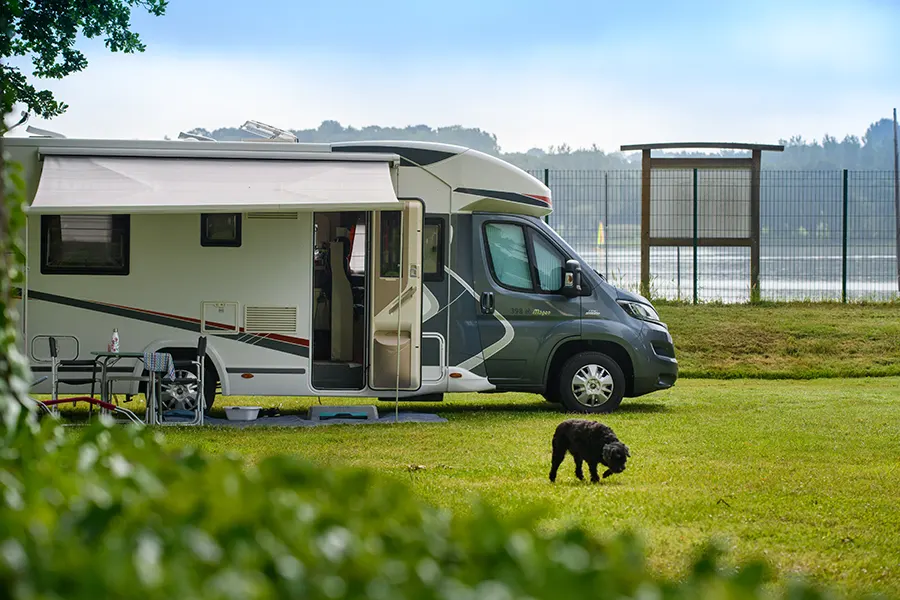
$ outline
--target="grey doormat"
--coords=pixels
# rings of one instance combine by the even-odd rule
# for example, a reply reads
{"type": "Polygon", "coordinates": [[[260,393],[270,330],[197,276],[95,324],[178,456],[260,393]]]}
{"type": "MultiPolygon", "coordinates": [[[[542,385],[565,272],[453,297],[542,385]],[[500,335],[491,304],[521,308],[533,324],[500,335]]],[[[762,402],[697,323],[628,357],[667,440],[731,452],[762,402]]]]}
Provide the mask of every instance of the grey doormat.
{"type": "MultiPolygon", "coordinates": [[[[216,426],[247,427],[262,427],[266,426],[289,427],[310,427],[337,424],[346,424],[361,425],[393,423],[397,422],[406,423],[414,422],[423,423],[439,423],[448,422],[446,419],[435,414],[426,413],[406,412],[401,411],[398,416],[392,412],[380,417],[376,420],[350,419],[334,419],[314,421],[295,415],[283,415],[272,417],[260,417],[253,421],[233,421],[225,418],[205,417],[204,425],[216,426]]],[[[166,420],[173,423],[181,421],[188,422],[191,418],[174,416],[166,416],[166,420]]]]}

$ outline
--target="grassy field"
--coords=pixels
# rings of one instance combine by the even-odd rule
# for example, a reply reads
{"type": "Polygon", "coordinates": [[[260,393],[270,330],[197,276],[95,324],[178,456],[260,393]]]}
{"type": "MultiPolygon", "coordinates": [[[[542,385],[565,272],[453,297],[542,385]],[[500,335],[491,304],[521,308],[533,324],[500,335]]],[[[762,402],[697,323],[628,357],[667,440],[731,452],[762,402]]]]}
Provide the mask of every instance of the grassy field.
{"type": "Polygon", "coordinates": [[[663,320],[668,324],[675,343],[682,377],[727,378],[802,378],[900,375],[900,304],[861,305],[787,303],[762,305],[657,305],[663,320]]]}
{"type": "MultiPolygon", "coordinates": [[[[416,493],[438,506],[466,511],[471,493],[480,494],[505,511],[514,511],[536,504],[548,506],[547,528],[575,520],[601,535],[623,528],[634,528],[646,538],[654,567],[669,573],[678,573],[695,545],[713,535],[726,540],[736,558],[764,556],[782,573],[803,572],[851,593],[878,590],[900,595],[900,512],[895,508],[900,488],[900,378],[797,381],[738,381],[684,380],[668,392],[624,402],[620,412],[602,417],[633,450],[628,470],[594,485],[576,482],[570,458],[564,464],[556,484],[548,483],[550,436],[563,416],[539,397],[530,395],[456,396],[441,404],[401,404],[401,408],[435,411],[449,419],[447,423],[235,430],[220,428],[166,430],[166,438],[171,445],[193,444],[211,452],[240,452],[250,462],[273,453],[295,453],[322,465],[349,465],[372,469],[408,482],[416,493]]],[[[302,412],[316,399],[295,399],[283,408],[302,412]]],[[[252,400],[229,398],[223,404],[247,403],[252,400]]],[[[378,404],[383,415],[394,405],[378,404]]]]}
{"type": "MultiPolygon", "coordinates": [[[[735,558],[766,557],[781,573],[802,572],[850,593],[881,591],[900,595],[900,448],[900,305],[795,304],[761,306],[659,305],[663,319],[671,326],[683,375],[673,390],[625,401],[618,412],[602,417],[632,449],[629,469],[594,486],[575,481],[571,459],[566,460],[555,485],[548,482],[551,434],[564,415],[537,395],[452,395],[444,403],[401,403],[401,410],[437,411],[448,423],[347,426],[289,429],[180,428],[163,430],[170,445],[192,444],[214,453],[238,451],[249,463],[274,453],[294,453],[320,464],[365,467],[408,482],[415,493],[439,506],[466,511],[475,492],[505,511],[516,511],[537,503],[548,508],[547,528],[575,519],[601,535],[626,528],[638,529],[647,541],[653,566],[666,573],[678,574],[695,545],[714,535],[726,540],[735,558]]],[[[284,411],[303,413],[316,399],[219,398],[215,412],[222,417],[222,405],[241,404],[283,405],[284,411]]],[[[379,403],[381,414],[391,413],[394,405],[379,403]]],[[[322,399],[331,404],[350,400],[322,399]]]]}

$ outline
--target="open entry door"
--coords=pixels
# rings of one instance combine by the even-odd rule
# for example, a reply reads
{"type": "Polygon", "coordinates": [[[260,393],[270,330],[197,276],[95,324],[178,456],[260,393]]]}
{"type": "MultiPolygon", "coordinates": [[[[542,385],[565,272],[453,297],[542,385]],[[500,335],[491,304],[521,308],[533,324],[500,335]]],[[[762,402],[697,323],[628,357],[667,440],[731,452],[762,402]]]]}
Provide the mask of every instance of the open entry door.
{"type": "Polygon", "coordinates": [[[423,205],[416,201],[402,201],[402,210],[373,211],[370,262],[371,283],[370,294],[369,386],[374,390],[394,390],[411,391],[418,390],[421,384],[422,277],[422,235],[423,205]]]}

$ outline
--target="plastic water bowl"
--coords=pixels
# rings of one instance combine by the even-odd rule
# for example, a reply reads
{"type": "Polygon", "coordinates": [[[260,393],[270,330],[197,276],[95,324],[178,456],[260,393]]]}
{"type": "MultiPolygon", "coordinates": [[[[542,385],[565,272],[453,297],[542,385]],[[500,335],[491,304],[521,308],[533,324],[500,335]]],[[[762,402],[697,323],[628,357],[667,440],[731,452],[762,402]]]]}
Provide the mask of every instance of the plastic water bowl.
{"type": "Polygon", "coordinates": [[[256,420],[262,407],[254,406],[226,406],[225,409],[227,419],[234,421],[249,421],[256,420]]]}

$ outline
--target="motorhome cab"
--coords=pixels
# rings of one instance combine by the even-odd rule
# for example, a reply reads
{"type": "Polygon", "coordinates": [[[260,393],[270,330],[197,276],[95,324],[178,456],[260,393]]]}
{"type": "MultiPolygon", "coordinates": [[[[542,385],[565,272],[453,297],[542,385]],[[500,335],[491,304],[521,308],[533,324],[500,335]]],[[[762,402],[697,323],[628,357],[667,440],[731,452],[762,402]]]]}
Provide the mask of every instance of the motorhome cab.
{"type": "MultiPolygon", "coordinates": [[[[613,411],[622,400],[673,386],[678,374],[671,336],[647,300],[611,286],[541,219],[551,212],[550,190],[527,173],[495,157],[461,147],[419,142],[309,144],[270,142],[141,141],[7,137],[5,146],[23,166],[28,187],[27,278],[22,301],[25,348],[36,372],[48,369],[48,335],[58,337],[61,359],[91,358],[90,351],[105,350],[114,327],[125,351],[165,351],[190,357],[201,334],[208,338],[206,399],[210,406],[216,395],[351,396],[430,400],[455,392],[534,392],[577,412],[613,411]]],[[[167,406],[190,408],[197,397],[167,388],[162,397],[167,406]]],[[[138,385],[124,381],[115,393],[136,394],[138,385]]],[[[141,364],[124,368],[141,375],[141,364]]]]}

